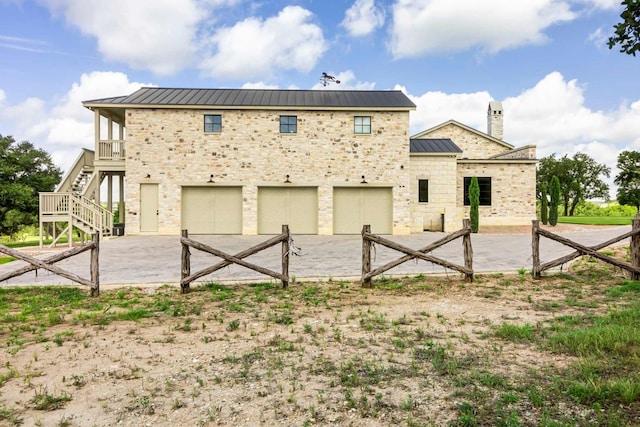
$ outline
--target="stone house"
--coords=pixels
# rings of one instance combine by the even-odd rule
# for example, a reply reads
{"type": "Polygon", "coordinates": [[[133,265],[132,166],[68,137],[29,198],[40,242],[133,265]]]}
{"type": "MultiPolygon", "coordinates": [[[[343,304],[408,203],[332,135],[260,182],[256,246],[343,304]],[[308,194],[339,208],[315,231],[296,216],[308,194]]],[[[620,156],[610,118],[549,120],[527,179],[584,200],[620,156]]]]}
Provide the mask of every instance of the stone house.
{"type": "Polygon", "coordinates": [[[477,176],[480,187],[480,226],[485,225],[529,225],[536,216],[535,182],[536,178],[536,147],[532,145],[517,148],[503,141],[503,109],[501,102],[490,102],[487,112],[487,134],[453,120],[450,120],[412,136],[410,140],[411,201],[412,233],[424,230],[439,230],[452,231],[460,228],[462,219],[469,217],[468,187],[472,176],[477,176]]]}
{"type": "Polygon", "coordinates": [[[95,151],[84,150],[57,190],[57,202],[47,202],[50,194],[41,194],[41,223],[63,221],[63,215],[57,215],[56,208],[79,202],[87,219],[99,219],[102,224],[90,227],[73,217],[73,225],[89,233],[99,229],[105,234],[121,234],[123,225],[114,224],[109,212],[91,211],[104,205],[117,211],[128,235],[178,234],[185,228],[192,234],[277,234],[286,223],[294,234],[359,234],[363,224],[370,224],[375,234],[401,234],[441,229],[444,212],[444,231],[459,229],[467,210],[463,202],[465,178],[472,175],[489,179],[482,188],[490,203],[481,210],[481,223],[525,223],[535,217],[535,147],[516,150],[496,135],[491,136],[451,121],[409,138],[409,118],[416,106],[400,91],[205,89],[142,88],[130,95],[86,101],[82,104],[95,113],[95,151]]]}

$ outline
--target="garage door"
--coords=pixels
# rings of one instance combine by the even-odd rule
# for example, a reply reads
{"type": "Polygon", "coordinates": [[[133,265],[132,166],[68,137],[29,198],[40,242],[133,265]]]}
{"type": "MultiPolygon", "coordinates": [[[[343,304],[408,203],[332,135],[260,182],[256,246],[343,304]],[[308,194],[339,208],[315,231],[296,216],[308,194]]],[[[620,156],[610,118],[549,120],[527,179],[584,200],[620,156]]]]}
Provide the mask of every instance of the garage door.
{"type": "Polygon", "coordinates": [[[317,234],[318,226],[318,206],[317,187],[259,187],[258,192],[258,234],[281,234],[283,224],[288,224],[291,233],[300,234],[317,234]]]}
{"type": "Polygon", "coordinates": [[[371,224],[371,232],[377,234],[392,234],[393,209],[392,188],[388,187],[362,188],[344,187],[335,187],[333,195],[333,222],[334,234],[361,234],[363,224],[371,224]]]}
{"type": "Polygon", "coordinates": [[[242,187],[182,187],[182,228],[187,229],[190,234],[242,234],[242,187]]]}

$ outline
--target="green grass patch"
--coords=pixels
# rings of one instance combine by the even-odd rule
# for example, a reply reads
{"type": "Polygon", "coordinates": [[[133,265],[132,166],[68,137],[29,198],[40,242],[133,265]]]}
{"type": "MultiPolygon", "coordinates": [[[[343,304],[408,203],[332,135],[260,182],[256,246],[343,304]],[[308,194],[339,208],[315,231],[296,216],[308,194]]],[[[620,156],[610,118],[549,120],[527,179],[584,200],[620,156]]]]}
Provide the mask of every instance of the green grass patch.
{"type": "Polygon", "coordinates": [[[629,216],[616,217],[612,216],[563,216],[558,218],[558,223],[574,224],[595,225],[630,225],[633,217],[629,216]]]}

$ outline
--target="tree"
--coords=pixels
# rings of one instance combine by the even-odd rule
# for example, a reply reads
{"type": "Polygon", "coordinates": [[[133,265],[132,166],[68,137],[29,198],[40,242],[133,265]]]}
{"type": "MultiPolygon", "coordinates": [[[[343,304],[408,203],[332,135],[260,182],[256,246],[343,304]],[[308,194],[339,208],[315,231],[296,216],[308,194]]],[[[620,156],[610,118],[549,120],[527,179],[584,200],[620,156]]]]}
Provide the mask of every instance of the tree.
{"type": "Polygon", "coordinates": [[[551,199],[550,201],[549,224],[552,226],[556,226],[558,219],[558,210],[560,198],[560,182],[557,176],[553,176],[551,180],[550,187],[550,195],[551,199]]]}
{"type": "Polygon", "coordinates": [[[548,209],[547,187],[546,184],[542,184],[541,187],[541,222],[546,225],[548,222],[549,207],[548,209]]]}
{"type": "Polygon", "coordinates": [[[469,186],[470,215],[470,223],[471,229],[473,233],[477,233],[479,229],[479,204],[480,190],[478,180],[475,176],[471,178],[469,186]]]}
{"type": "Polygon", "coordinates": [[[617,200],[620,205],[631,205],[636,207],[638,213],[640,213],[640,152],[636,151],[624,151],[619,154],[617,161],[617,166],[620,171],[614,180],[615,184],[619,186],[617,190],[617,200]]]}
{"type": "Polygon", "coordinates": [[[608,46],[611,50],[615,45],[620,45],[620,52],[635,56],[636,52],[640,50],[640,0],[624,0],[620,3],[625,7],[621,15],[622,21],[614,26],[614,33],[616,34],[608,39],[608,46]]]}
{"type": "Polygon", "coordinates": [[[537,192],[540,199],[541,186],[549,183],[553,176],[557,177],[560,183],[560,193],[564,216],[573,216],[576,208],[579,203],[591,198],[609,198],[609,186],[602,180],[601,176],[610,177],[610,168],[603,164],[599,164],[591,157],[579,151],[571,158],[566,155],[559,159],[554,158],[556,154],[540,159],[538,167],[537,180],[537,192]]]}
{"type": "Polygon", "coordinates": [[[62,174],[59,168],[53,164],[49,154],[41,149],[37,149],[30,143],[26,141],[17,143],[13,137],[0,135],[0,235],[7,234],[14,234],[24,226],[37,223],[37,219],[39,199],[38,193],[52,191],[59,182],[62,174]]]}

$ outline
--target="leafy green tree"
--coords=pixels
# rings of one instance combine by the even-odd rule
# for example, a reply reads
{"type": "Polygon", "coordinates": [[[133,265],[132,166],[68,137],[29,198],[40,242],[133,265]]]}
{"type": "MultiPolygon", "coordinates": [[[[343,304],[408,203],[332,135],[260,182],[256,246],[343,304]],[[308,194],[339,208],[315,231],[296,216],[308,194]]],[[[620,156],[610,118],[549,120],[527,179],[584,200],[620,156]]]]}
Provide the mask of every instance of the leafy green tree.
{"type": "Polygon", "coordinates": [[[620,52],[635,56],[636,52],[640,50],[640,0],[624,0],[620,3],[625,7],[621,14],[622,21],[614,26],[614,33],[616,34],[608,39],[608,46],[610,50],[615,46],[619,45],[620,52]]]}
{"type": "Polygon", "coordinates": [[[7,234],[12,235],[19,231],[23,226],[37,224],[37,219],[39,199],[38,192],[53,191],[60,179],[62,174],[59,168],[53,164],[49,154],[44,150],[35,148],[32,144],[26,141],[17,143],[13,137],[0,135],[0,235],[7,234]]]}
{"type": "Polygon", "coordinates": [[[479,229],[479,204],[480,190],[478,180],[475,176],[471,178],[469,186],[470,215],[470,226],[473,233],[477,233],[479,229]]]}
{"type": "Polygon", "coordinates": [[[558,211],[560,199],[560,182],[557,176],[553,176],[551,180],[550,187],[550,204],[549,221],[549,225],[554,226],[558,223],[558,211]]]}
{"type": "Polygon", "coordinates": [[[617,161],[617,166],[620,171],[614,180],[615,184],[619,186],[617,190],[617,200],[620,205],[628,205],[635,206],[638,214],[640,211],[640,152],[636,151],[624,151],[619,154],[617,161]]]}
{"type": "Polygon", "coordinates": [[[561,204],[563,204],[563,216],[573,216],[577,205],[581,202],[593,198],[609,198],[609,187],[601,177],[610,177],[610,168],[603,164],[598,164],[592,157],[580,152],[570,158],[566,155],[559,159],[555,159],[555,154],[541,159],[538,164],[537,183],[537,190],[538,198],[541,198],[541,185],[550,183],[553,176],[557,176],[560,183],[561,204]]]}
{"type": "Polygon", "coordinates": [[[547,188],[546,184],[541,184],[541,222],[546,225],[548,222],[549,209],[548,205],[548,201],[547,188]]]}

